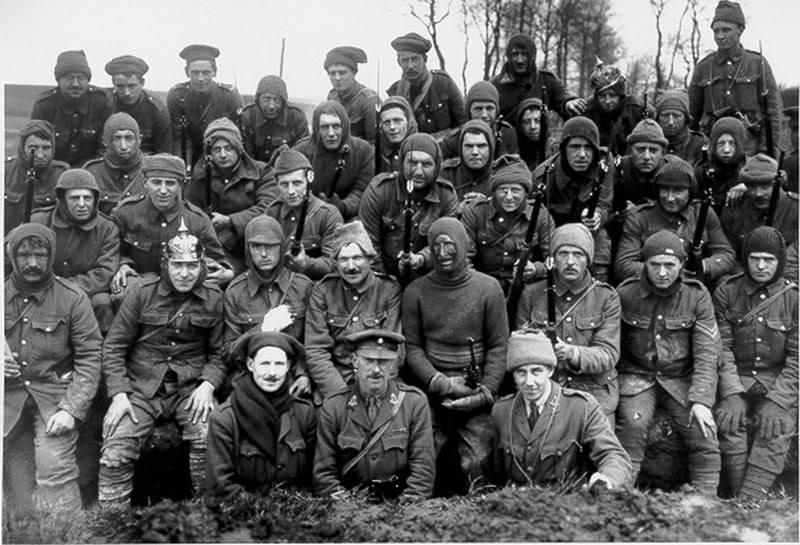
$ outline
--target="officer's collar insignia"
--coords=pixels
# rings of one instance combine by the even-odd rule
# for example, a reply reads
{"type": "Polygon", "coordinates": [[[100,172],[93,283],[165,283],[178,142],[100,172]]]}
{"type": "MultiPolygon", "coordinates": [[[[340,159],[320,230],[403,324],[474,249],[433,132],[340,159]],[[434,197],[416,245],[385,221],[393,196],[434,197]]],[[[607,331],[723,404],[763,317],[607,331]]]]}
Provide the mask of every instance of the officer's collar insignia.
{"type": "Polygon", "coordinates": [[[399,400],[395,393],[392,393],[390,397],[389,402],[391,405],[395,405],[400,402],[399,401],[399,400]]]}
{"type": "Polygon", "coordinates": [[[357,396],[355,395],[353,395],[347,404],[349,407],[353,408],[357,406],[357,396]]]}

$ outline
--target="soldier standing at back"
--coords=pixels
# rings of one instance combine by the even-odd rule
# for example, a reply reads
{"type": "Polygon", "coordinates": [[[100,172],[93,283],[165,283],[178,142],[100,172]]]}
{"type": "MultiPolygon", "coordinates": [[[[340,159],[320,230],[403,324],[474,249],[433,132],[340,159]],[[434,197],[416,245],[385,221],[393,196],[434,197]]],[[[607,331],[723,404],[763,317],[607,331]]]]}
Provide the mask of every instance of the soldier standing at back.
{"type": "Polygon", "coordinates": [[[401,95],[412,105],[419,131],[431,134],[438,138],[443,136],[442,132],[459,126],[468,120],[463,95],[449,75],[441,70],[429,70],[426,65],[428,52],[432,43],[418,34],[412,32],[394,39],[390,44],[397,53],[397,61],[402,70],[402,76],[400,80],[392,84],[387,91],[387,95],[401,95]]]}
{"type": "Polygon", "coordinates": [[[542,87],[546,88],[548,109],[559,113],[563,117],[581,114],[586,108],[586,102],[566,91],[561,81],[549,71],[538,69],[536,65],[536,45],[527,34],[517,33],[510,37],[505,53],[506,61],[500,73],[489,80],[499,90],[499,110],[504,119],[511,121],[516,119],[518,106],[524,99],[534,97],[542,99],[542,87]]]}
{"type": "Polygon", "coordinates": [[[333,86],[326,99],[336,101],[343,105],[350,120],[351,134],[365,140],[374,145],[375,141],[376,117],[376,107],[380,102],[377,92],[356,81],[355,77],[358,71],[358,63],[367,63],[367,55],[362,49],[352,46],[339,46],[328,52],[323,65],[333,86]]]}
{"type": "Polygon", "coordinates": [[[105,70],[112,78],[113,89],[112,93],[114,112],[125,112],[135,119],[139,127],[141,138],[140,148],[145,154],[166,153],[173,153],[173,140],[169,112],[165,103],[154,95],[143,89],[145,81],[144,76],[150,68],[145,61],[132,55],[124,55],[113,59],[105,65],[105,70]]]}
{"type": "Polygon", "coordinates": [[[458,150],[457,156],[444,160],[442,164],[442,177],[453,184],[459,201],[459,217],[465,207],[480,196],[490,196],[492,192],[490,184],[490,177],[496,143],[493,133],[489,126],[481,120],[469,120],[457,133],[456,146],[458,150]]]}
{"type": "Polygon", "coordinates": [[[793,106],[783,110],[784,115],[788,118],[788,124],[790,131],[790,136],[791,150],[787,155],[785,159],[784,166],[787,173],[787,177],[784,187],[787,191],[797,192],[800,188],[800,182],[798,178],[799,171],[798,166],[799,151],[798,144],[798,106],[793,106]]]}
{"type": "Polygon", "coordinates": [[[49,122],[41,120],[30,120],[20,129],[17,155],[5,162],[5,181],[4,234],[23,222],[26,206],[33,208],[55,204],[55,186],[60,175],[70,167],[67,163],[53,159],[55,148],[55,130],[49,122]],[[28,183],[33,183],[31,202],[26,204],[28,183]]]}
{"type": "Polygon", "coordinates": [[[381,106],[379,114],[380,126],[380,145],[375,147],[380,156],[380,161],[375,174],[399,172],[402,167],[400,156],[400,148],[406,137],[417,132],[417,124],[410,105],[405,98],[397,96],[390,96],[381,106]]]}
{"type": "Polygon", "coordinates": [[[286,84],[283,79],[275,75],[266,75],[259,81],[255,94],[255,102],[246,106],[241,113],[241,130],[245,150],[252,158],[267,163],[271,163],[273,152],[283,145],[293,146],[298,142],[309,135],[308,122],[304,113],[300,108],[289,102],[286,84]]]}
{"type": "Polygon", "coordinates": [[[702,147],[708,143],[708,139],[700,132],[689,129],[691,118],[689,110],[689,101],[688,94],[683,90],[667,90],[660,93],[656,99],[656,118],[668,141],[666,152],[677,156],[690,163],[693,167],[699,165],[702,160],[702,147]]]}
{"type": "Polygon", "coordinates": [[[216,59],[221,52],[213,46],[192,44],[186,47],[178,55],[186,61],[185,72],[190,81],[177,84],[170,89],[167,95],[167,102],[172,128],[173,150],[180,155],[190,169],[203,155],[203,133],[210,122],[221,117],[227,117],[237,124],[244,104],[237,89],[231,85],[218,83],[214,79],[217,73],[216,59]]]}
{"type": "Polygon", "coordinates": [[[91,78],[91,70],[83,50],[61,52],[58,57],[54,72],[58,86],[42,94],[34,104],[30,119],[39,119],[49,121],[55,128],[56,143],[54,158],[66,162],[73,167],[80,167],[85,161],[98,155],[102,144],[101,140],[103,124],[112,112],[112,101],[105,90],[89,85],[91,78]]]}
{"type": "Polygon", "coordinates": [[[708,135],[715,120],[725,116],[735,116],[743,122],[747,130],[748,141],[745,149],[750,153],[761,151],[774,154],[776,150],[767,150],[766,132],[768,128],[765,118],[770,117],[773,144],[776,149],[780,140],[780,121],[781,102],[770,66],[762,55],[743,48],[740,39],[745,27],[745,18],[739,3],[725,0],[720,0],[715,10],[711,26],[718,49],[700,60],[694,69],[689,87],[690,109],[694,127],[708,135]],[[761,94],[767,92],[767,111],[762,110],[761,94]]]}

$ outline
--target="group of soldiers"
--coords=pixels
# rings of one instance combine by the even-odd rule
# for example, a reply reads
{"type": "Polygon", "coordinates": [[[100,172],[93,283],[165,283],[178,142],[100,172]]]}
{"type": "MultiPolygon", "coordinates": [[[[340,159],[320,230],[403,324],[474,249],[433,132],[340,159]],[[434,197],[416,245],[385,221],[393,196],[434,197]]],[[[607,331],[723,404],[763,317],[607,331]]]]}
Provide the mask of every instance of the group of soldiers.
{"type": "Polygon", "coordinates": [[[236,89],[215,81],[217,48],[196,44],[182,50],[188,80],[170,89],[166,106],[143,88],[148,64],[130,55],[108,62],[112,90],[90,86],[91,73],[83,51],[64,51],[55,64],[56,87],[38,99],[5,175],[5,330],[4,493],[7,509],[76,508],[96,497],[103,508],[129,504],[141,449],[158,424],[172,419],[189,446],[188,467],[194,493],[221,499],[286,482],[339,498],[364,487],[376,498],[425,498],[487,483],[529,485],[587,477],[589,486],[623,487],[637,481],[656,408],[667,411],[687,449],[690,485],[703,492],[763,497],[783,470],[798,425],[797,186],[797,107],[788,109],[794,152],[778,169],[780,101],[767,61],[739,43],[746,20],[738,3],[721,0],[711,25],[718,48],[697,64],[689,90],[663,90],[650,108],[628,94],[621,70],[601,63],[592,75],[593,97],[572,96],[555,75],[537,67],[535,42],[523,33],[510,36],[501,73],[470,88],[465,98],[447,73],[426,67],[430,41],[412,32],[392,41],[402,73],[384,100],[354,79],[367,54],[356,46],[335,47],[323,61],[333,88],[308,122],[278,75],[261,78],[252,104],[244,107],[236,89]],[[555,146],[549,146],[551,112],[566,119],[555,146]]]}

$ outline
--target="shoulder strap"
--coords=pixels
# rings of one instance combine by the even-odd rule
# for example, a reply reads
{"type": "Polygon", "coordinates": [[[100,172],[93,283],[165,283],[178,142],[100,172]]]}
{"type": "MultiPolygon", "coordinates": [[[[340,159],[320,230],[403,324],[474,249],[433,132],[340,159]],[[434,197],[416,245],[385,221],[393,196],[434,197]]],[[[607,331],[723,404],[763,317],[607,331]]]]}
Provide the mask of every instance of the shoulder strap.
{"type": "Polygon", "coordinates": [[[164,325],[159,328],[152,330],[146,334],[136,341],[138,343],[148,340],[160,332],[164,329],[172,322],[182,313],[186,310],[191,302],[191,301],[188,297],[176,311],[173,315],[170,316],[168,320],[164,325]]]}
{"type": "Polygon", "coordinates": [[[744,322],[749,320],[756,316],[760,312],[777,300],[785,293],[797,285],[793,283],[790,283],[783,286],[780,290],[770,297],[762,301],[742,317],[741,321],[744,322]]]}
{"type": "Polygon", "coordinates": [[[560,325],[565,318],[570,314],[585,297],[587,297],[590,292],[594,290],[598,282],[595,278],[592,283],[582,295],[568,308],[556,322],[556,327],[560,325]]]}
{"type": "Polygon", "coordinates": [[[343,477],[357,465],[357,464],[377,442],[387,430],[393,419],[397,414],[403,401],[406,393],[402,390],[398,396],[398,401],[394,406],[391,413],[393,417],[388,421],[372,436],[370,440],[361,452],[347,464],[343,468],[341,476],[343,477]]]}

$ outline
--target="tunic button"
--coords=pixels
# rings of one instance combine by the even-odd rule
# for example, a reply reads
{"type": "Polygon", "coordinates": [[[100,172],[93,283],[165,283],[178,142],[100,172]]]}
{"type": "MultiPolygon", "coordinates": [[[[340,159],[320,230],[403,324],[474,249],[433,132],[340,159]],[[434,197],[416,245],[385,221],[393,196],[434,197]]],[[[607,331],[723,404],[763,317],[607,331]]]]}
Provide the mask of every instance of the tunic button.
{"type": "Polygon", "coordinates": [[[355,322],[357,322],[359,320],[358,316],[354,316],[356,317],[353,317],[352,321],[355,322]]]}
{"type": "Polygon", "coordinates": [[[30,385],[30,381],[29,380],[25,380],[24,383],[25,386],[29,386],[30,385]]]}
{"type": "Polygon", "coordinates": [[[26,317],[22,319],[23,323],[28,323],[29,319],[26,317]]]}
{"type": "Polygon", "coordinates": [[[46,327],[45,330],[47,332],[51,332],[52,330],[52,328],[50,327],[46,327]]]}
{"type": "Polygon", "coordinates": [[[68,265],[68,261],[64,261],[63,264],[63,265],[67,266],[65,265],[68,265]]]}
{"type": "Polygon", "coordinates": [[[172,356],[168,356],[166,359],[168,360],[166,361],[170,361],[172,360],[172,356]]]}
{"type": "Polygon", "coordinates": [[[763,316],[759,316],[757,319],[758,322],[762,322],[764,321],[764,317],[763,316]]]}
{"type": "Polygon", "coordinates": [[[22,341],[21,339],[21,345],[25,346],[27,343],[27,341],[23,339],[22,341]]]}
{"type": "Polygon", "coordinates": [[[171,346],[175,346],[176,344],[173,340],[170,344],[171,346]]]}
{"type": "Polygon", "coordinates": [[[726,95],[731,95],[731,91],[729,89],[727,92],[726,90],[726,95]]]}
{"type": "Polygon", "coordinates": [[[655,337],[656,340],[660,340],[661,338],[660,334],[656,334],[655,337]]]}
{"type": "Polygon", "coordinates": [[[569,323],[570,322],[572,321],[572,317],[568,317],[564,320],[569,323]]]}
{"type": "Polygon", "coordinates": [[[568,342],[572,342],[573,340],[573,338],[571,337],[567,337],[566,340],[568,342]]]}
{"type": "Polygon", "coordinates": [[[28,303],[29,299],[28,298],[24,298],[23,301],[23,303],[28,303]]]}
{"type": "Polygon", "coordinates": [[[755,370],[753,370],[752,373],[753,375],[757,375],[757,371],[755,370]]]}
{"type": "Polygon", "coordinates": [[[507,251],[504,251],[503,254],[504,256],[508,256],[509,255],[507,251]]]}
{"type": "Polygon", "coordinates": [[[354,295],[353,298],[354,301],[357,301],[358,300],[358,296],[356,295],[354,295]]]}
{"type": "Polygon", "coordinates": [[[28,362],[26,361],[22,361],[21,364],[23,366],[27,366],[28,362]]]}
{"type": "Polygon", "coordinates": [[[175,331],[176,333],[180,333],[180,329],[176,328],[175,331]]]}
{"type": "Polygon", "coordinates": [[[162,228],[166,228],[167,226],[168,225],[164,222],[162,222],[161,225],[162,228]]]}
{"type": "Polygon", "coordinates": [[[569,376],[567,377],[567,381],[572,381],[573,377],[569,376]]]}
{"type": "Polygon", "coordinates": [[[658,315],[657,318],[658,320],[662,320],[663,319],[663,315],[658,315]]]}
{"type": "Polygon", "coordinates": [[[760,299],[765,299],[766,297],[766,295],[762,293],[761,295],[760,293],[760,299]]]}
{"type": "Polygon", "coordinates": [[[529,466],[527,469],[528,472],[532,472],[533,468],[529,466]]]}
{"type": "Polygon", "coordinates": [[[500,217],[502,218],[498,218],[498,222],[501,223],[505,222],[504,221],[504,218],[500,217]]]}
{"type": "Polygon", "coordinates": [[[297,219],[293,216],[291,216],[290,219],[291,221],[295,221],[297,219]]]}
{"type": "Polygon", "coordinates": [[[762,339],[760,338],[756,338],[755,341],[758,342],[762,342],[762,339]]]}
{"type": "Polygon", "coordinates": [[[573,299],[569,296],[568,296],[564,299],[568,302],[569,302],[573,299]]]}
{"type": "Polygon", "coordinates": [[[761,357],[759,356],[758,355],[755,359],[755,361],[761,361],[761,357]]]}

